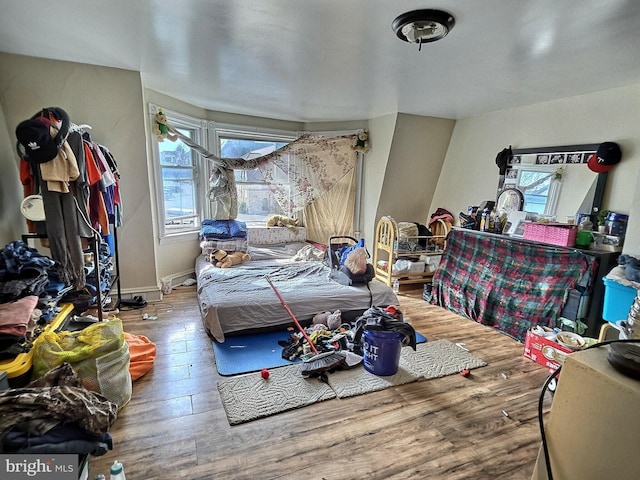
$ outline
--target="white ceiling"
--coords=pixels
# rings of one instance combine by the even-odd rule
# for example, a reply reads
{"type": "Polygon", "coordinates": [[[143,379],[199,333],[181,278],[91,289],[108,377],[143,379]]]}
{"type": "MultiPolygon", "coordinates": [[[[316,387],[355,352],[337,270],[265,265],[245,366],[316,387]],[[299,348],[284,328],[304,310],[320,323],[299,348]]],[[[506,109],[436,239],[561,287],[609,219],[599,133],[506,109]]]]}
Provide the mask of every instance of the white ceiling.
{"type": "Polygon", "coordinates": [[[141,71],[144,86],[206,109],[305,122],[367,119],[395,112],[458,119],[507,108],[640,83],[640,1],[634,0],[349,0],[98,0],[0,0],[0,51],[141,71]],[[421,8],[444,8],[456,18],[456,25],[445,39],[421,47],[398,40],[390,26],[398,14],[421,8]]]}

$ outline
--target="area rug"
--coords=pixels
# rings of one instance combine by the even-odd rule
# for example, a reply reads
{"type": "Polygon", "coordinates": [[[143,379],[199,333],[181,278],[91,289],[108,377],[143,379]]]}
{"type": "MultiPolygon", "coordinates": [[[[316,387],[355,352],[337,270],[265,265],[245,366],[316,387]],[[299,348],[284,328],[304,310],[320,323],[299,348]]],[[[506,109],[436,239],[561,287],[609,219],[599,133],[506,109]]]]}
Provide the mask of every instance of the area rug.
{"type": "Polygon", "coordinates": [[[329,376],[329,384],[336,393],[337,397],[344,398],[384,389],[391,386],[404,384],[423,379],[430,379],[458,373],[465,369],[471,369],[486,366],[486,362],[476,357],[447,340],[439,340],[431,342],[418,344],[415,352],[410,348],[402,348],[398,371],[394,376],[378,376],[370,373],[363,368],[338,371],[329,376]]]}
{"type": "Polygon", "coordinates": [[[258,373],[252,373],[217,382],[218,388],[229,423],[235,425],[334,398],[346,398],[425,379],[431,379],[458,373],[465,369],[472,369],[486,366],[485,362],[447,340],[438,340],[417,345],[416,352],[407,347],[402,349],[398,372],[391,376],[377,376],[367,372],[361,365],[353,369],[330,373],[328,385],[314,378],[306,379],[300,375],[300,365],[291,365],[271,370],[270,377],[266,380],[258,373]]]}
{"type": "Polygon", "coordinates": [[[335,393],[328,385],[314,379],[306,379],[300,375],[300,365],[290,365],[272,370],[268,379],[263,379],[260,373],[253,373],[218,382],[218,388],[229,423],[235,425],[337,397],[335,393]]]}
{"type": "MultiPolygon", "coordinates": [[[[258,371],[264,368],[270,369],[301,362],[298,360],[294,362],[283,359],[281,355],[283,347],[278,344],[279,341],[287,341],[292,332],[287,330],[278,330],[278,331],[227,337],[223,344],[213,340],[212,344],[217,371],[220,375],[229,376],[258,371]]],[[[416,331],[417,342],[421,343],[426,341],[424,336],[416,331]]]]}

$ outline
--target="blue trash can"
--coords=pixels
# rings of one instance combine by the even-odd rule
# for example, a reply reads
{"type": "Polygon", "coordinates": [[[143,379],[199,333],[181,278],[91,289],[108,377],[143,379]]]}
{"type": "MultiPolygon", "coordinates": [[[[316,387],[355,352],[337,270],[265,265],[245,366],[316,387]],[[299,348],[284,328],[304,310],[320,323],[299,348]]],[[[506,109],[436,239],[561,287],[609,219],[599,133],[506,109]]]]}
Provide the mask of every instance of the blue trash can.
{"type": "Polygon", "coordinates": [[[397,332],[380,330],[366,330],[363,335],[364,343],[364,353],[363,364],[366,371],[379,376],[389,376],[397,373],[402,345],[401,341],[405,337],[397,332]]]}

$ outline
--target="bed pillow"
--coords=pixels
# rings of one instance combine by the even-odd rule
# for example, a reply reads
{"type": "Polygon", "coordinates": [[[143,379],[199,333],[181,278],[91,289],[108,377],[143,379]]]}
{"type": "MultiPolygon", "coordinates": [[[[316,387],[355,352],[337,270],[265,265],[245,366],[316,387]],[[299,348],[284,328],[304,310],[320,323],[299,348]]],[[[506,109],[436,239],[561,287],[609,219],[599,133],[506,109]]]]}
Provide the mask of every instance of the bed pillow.
{"type": "Polygon", "coordinates": [[[285,227],[248,226],[248,243],[253,246],[258,245],[280,245],[295,242],[306,242],[306,227],[297,227],[297,234],[285,227]]]}

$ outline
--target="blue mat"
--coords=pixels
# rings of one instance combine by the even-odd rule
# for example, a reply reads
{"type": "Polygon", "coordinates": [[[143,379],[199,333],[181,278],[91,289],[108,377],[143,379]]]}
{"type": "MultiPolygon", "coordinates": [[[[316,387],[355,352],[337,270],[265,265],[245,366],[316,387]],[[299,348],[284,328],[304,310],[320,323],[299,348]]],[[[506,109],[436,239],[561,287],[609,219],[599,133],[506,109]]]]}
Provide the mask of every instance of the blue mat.
{"type": "MultiPolygon", "coordinates": [[[[279,345],[278,341],[287,341],[292,332],[285,330],[271,332],[234,336],[228,336],[223,344],[212,340],[216,367],[220,375],[227,376],[257,371],[265,368],[269,369],[292,364],[300,361],[292,362],[282,358],[283,347],[279,345]]],[[[416,331],[417,344],[425,342],[426,338],[416,331]]]]}

